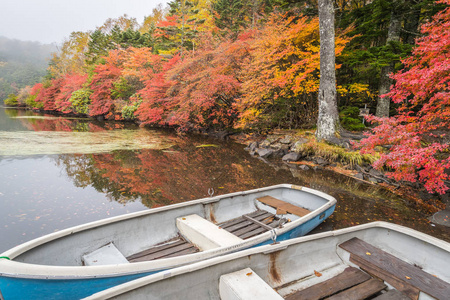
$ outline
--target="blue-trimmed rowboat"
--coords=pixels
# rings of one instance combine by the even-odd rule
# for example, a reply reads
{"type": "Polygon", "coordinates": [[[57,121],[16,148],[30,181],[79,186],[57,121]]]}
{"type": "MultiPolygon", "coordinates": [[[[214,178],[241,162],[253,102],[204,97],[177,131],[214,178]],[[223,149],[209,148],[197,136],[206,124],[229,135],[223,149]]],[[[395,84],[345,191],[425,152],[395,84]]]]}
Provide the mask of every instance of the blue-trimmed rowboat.
{"type": "Polygon", "coordinates": [[[164,271],[119,285],[92,295],[84,300],[98,300],[113,299],[136,300],[140,299],[151,300],[193,299],[200,300],[256,299],[260,300],[335,299],[406,300],[414,299],[423,300],[437,299],[446,300],[450,299],[450,243],[437,239],[425,234],[402,226],[383,222],[375,222],[348,228],[301,237],[245,250],[164,271]]]}
{"type": "Polygon", "coordinates": [[[273,186],[201,199],[119,216],[80,225],[44,236],[25,243],[0,254],[0,291],[5,300],[18,299],[79,299],[125,282],[155,273],[244,249],[302,236],[311,231],[333,213],[337,201],[327,194],[308,188],[286,184],[273,186]]]}

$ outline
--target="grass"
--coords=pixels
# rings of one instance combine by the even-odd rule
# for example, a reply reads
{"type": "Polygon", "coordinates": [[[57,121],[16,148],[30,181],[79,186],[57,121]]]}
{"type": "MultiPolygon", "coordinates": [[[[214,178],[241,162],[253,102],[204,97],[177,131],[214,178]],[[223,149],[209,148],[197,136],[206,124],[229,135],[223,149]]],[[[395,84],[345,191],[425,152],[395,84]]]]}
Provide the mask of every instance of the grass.
{"type": "Polygon", "coordinates": [[[317,141],[314,136],[308,136],[308,142],[302,144],[299,148],[299,152],[304,155],[311,156],[317,156],[321,157],[330,161],[334,161],[338,162],[352,166],[357,165],[361,165],[365,163],[371,164],[376,161],[379,157],[376,155],[366,154],[362,154],[358,151],[350,151],[344,148],[326,143],[317,141]]]}

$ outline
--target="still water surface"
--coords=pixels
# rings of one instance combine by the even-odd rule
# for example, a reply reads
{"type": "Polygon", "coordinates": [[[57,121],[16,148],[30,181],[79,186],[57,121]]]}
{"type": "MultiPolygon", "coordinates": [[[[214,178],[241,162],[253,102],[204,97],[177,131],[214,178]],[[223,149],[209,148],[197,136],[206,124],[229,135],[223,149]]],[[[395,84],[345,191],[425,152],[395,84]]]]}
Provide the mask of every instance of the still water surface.
{"type": "Polygon", "coordinates": [[[38,115],[28,111],[0,109],[0,252],[31,239],[68,227],[108,217],[208,196],[208,189],[213,188],[216,194],[221,194],[284,183],[298,184],[320,190],[337,198],[338,202],[335,213],[317,230],[331,230],[378,220],[390,221],[410,227],[450,242],[450,229],[432,224],[427,219],[428,215],[419,211],[397,196],[379,187],[357,181],[345,176],[322,170],[311,170],[305,171],[277,162],[266,162],[251,156],[243,149],[244,145],[196,136],[179,136],[170,131],[145,129],[130,125],[107,123],[98,123],[88,120],[38,115]]]}

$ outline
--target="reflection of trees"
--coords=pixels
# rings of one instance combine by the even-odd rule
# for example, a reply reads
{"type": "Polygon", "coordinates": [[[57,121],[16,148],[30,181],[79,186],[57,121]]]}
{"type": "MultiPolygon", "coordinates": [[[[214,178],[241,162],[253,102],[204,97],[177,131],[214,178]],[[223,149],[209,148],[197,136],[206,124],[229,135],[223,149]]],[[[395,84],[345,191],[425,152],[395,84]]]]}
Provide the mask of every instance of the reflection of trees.
{"type": "Polygon", "coordinates": [[[214,147],[196,148],[195,141],[180,138],[177,142],[179,151],[144,150],[134,151],[123,150],[107,154],[75,155],[60,155],[57,160],[57,164],[64,167],[69,177],[73,179],[76,186],[80,187],[93,186],[98,192],[106,193],[111,200],[123,203],[140,199],[145,206],[165,205],[203,197],[207,196],[208,189],[213,187],[217,193],[244,190],[271,184],[259,183],[257,178],[262,175],[256,174],[241,146],[234,147],[228,144],[224,147],[214,147]]]}
{"type": "Polygon", "coordinates": [[[96,123],[89,119],[70,118],[60,117],[57,116],[44,114],[45,115],[37,114],[29,110],[25,110],[9,109],[4,112],[10,117],[30,117],[28,118],[19,119],[25,128],[34,131],[63,131],[70,132],[74,131],[79,132],[94,132],[117,129],[123,129],[131,126],[136,129],[136,126],[124,123],[106,122],[100,122],[96,123]]]}

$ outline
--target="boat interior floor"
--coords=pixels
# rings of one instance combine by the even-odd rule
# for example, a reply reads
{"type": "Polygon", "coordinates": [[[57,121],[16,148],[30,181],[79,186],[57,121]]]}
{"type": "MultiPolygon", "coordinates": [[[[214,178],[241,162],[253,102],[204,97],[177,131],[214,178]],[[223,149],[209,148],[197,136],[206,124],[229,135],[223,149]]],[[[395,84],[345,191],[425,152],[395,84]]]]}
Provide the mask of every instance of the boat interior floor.
{"type": "Polygon", "coordinates": [[[259,210],[222,223],[218,224],[218,226],[239,237],[243,239],[247,239],[262,233],[269,231],[282,225],[283,220],[279,218],[275,215],[264,210],[259,210]]]}
{"type": "MultiPolygon", "coordinates": [[[[252,237],[270,230],[279,226],[283,220],[279,218],[275,215],[264,210],[259,210],[239,217],[216,225],[239,237],[245,239],[252,237]]],[[[157,259],[174,257],[197,252],[201,251],[194,245],[180,235],[177,237],[172,239],[151,247],[127,257],[128,262],[137,262],[148,261],[157,259]]]]}
{"type": "MultiPolygon", "coordinates": [[[[350,253],[350,261],[360,268],[348,267],[341,273],[329,279],[299,291],[297,291],[285,297],[286,300],[305,299],[358,299],[389,300],[418,299],[421,291],[437,299],[447,299],[450,294],[450,284],[424,271],[420,268],[407,262],[357,238],[353,238],[339,245],[339,247],[350,253]],[[395,288],[388,290],[387,284],[395,288]]],[[[322,276],[318,272],[315,276],[322,276]]]]}

